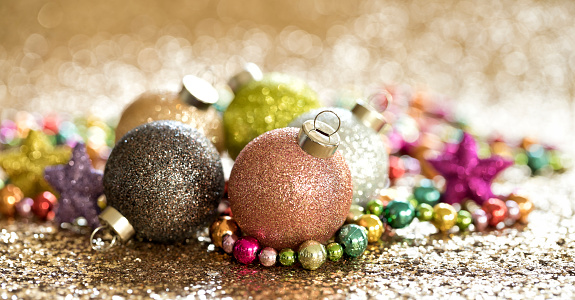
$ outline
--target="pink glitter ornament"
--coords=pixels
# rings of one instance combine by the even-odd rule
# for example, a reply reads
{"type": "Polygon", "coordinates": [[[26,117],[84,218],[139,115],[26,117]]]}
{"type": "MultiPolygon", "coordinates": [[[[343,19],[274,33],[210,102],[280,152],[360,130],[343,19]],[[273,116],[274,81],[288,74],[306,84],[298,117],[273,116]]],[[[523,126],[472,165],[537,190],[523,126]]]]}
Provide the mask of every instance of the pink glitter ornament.
{"type": "Polygon", "coordinates": [[[258,253],[260,249],[260,244],[257,239],[249,236],[245,236],[238,239],[235,243],[233,249],[233,255],[237,261],[243,264],[249,264],[255,261],[258,253]]]}
{"type": "Polygon", "coordinates": [[[277,257],[277,251],[274,249],[270,247],[265,247],[260,253],[258,257],[260,262],[263,266],[269,267],[275,265],[277,257]]]}
{"type": "Polygon", "coordinates": [[[235,219],[243,232],[258,239],[263,245],[277,249],[290,248],[295,249],[302,243],[308,240],[315,240],[325,244],[343,224],[349,211],[352,199],[352,190],[351,173],[341,153],[336,152],[339,141],[339,137],[329,125],[319,121],[306,121],[301,130],[294,128],[283,128],[270,131],[261,135],[246,146],[236,159],[229,181],[229,193],[231,209],[235,219]]]}

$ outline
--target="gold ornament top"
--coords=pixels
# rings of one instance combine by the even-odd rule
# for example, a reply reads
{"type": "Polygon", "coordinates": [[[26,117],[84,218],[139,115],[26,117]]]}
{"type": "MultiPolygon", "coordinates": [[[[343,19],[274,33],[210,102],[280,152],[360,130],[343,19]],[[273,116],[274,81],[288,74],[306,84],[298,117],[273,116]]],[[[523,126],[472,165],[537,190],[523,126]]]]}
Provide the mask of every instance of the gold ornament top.
{"type": "Polygon", "coordinates": [[[5,151],[0,154],[0,165],[10,177],[11,183],[20,188],[26,197],[33,197],[44,191],[53,191],[49,184],[44,180],[43,175],[45,167],[52,165],[67,163],[70,157],[71,151],[69,147],[54,147],[50,142],[44,133],[37,131],[30,131],[27,137],[19,148],[5,151]]]}

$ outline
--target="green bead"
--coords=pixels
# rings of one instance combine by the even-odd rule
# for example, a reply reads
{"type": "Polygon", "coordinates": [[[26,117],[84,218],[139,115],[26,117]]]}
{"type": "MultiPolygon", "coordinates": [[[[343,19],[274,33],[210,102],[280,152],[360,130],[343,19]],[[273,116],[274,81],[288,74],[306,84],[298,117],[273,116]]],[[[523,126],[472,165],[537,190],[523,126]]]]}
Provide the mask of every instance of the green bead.
{"type": "Polygon", "coordinates": [[[428,204],[424,203],[417,205],[416,212],[416,214],[417,218],[421,221],[431,221],[433,218],[434,210],[432,206],[428,204]]]}
{"type": "Polygon", "coordinates": [[[325,263],[327,255],[326,249],[324,245],[316,241],[308,240],[301,245],[299,249],[298,258],[300,263],[304,269],[315,270],[325,263]]]}
{"type": "Polygon", "coordinates": [[[532,145],[527,152],[528,161],[527,163],[533,172],[535,172],[543,168],[548,165],[549,165],[549,159],[545,150],[541,145],[532,145]]]}
{"type": "Polygon", "coordinates": [[[516,165],[527,165],[528,161],[528,157],[526,153],[522,151],[515,154],[514,159],[514,161],[516,165]]]}
{"type": "Polygon", "coordinates": [[[438,203],[439,203],[440,197],[441,195],[438,189],[437,189],[433,186],[419,186],[414,189],[414,196],[416,200],[417,200],[419,204],[424,203],[431,205],[432,207],[438,203]]]}
{"type": "Polygon", "coordinates": [[[367,231],[364,227],[354,224],[348,224],[341,227],[337,237],[339,242],[343,248],[343,250],[348,256],[353,257],[357,257],[361,255],[366,249],[368,244],[367,231]]]}
{"type": "Polygon", "coordinates": [[[296,253],[292,249],[286,248],[284,249],[282,249],[279,254],[279,261],[282,265],[286,266],[290,266],[294,264],[296,261],[296,253]]]}
{"type": "Polygon", "coordinates": [[[327,258],[332,261],[337,261],[342,257],[343,253],[343,249],[341,245],[335,242],[332,242],[326,246],[327,254],[327,258]]]}
{"type": "Polygon", "coordinates": [[[564,161],[562,157],[560,152],[556,150],[552,150],[548,152],[549,161],[549,165],[551,166],[554,171],[560,171],[564,170],[565,166],[564,165],[564,161]]]}
{"type": "Polygon", "coordinates": [[[407,200],[408,200],[408,202],[412,204],[413,207],[417,207],[419,204],[418,200],[412,195],[410,195],[407,200]]]}
{"type": "Polygon", "coordinates": [[[394,201],[389,202],[384,211],[384,216],[388,224],[393,228],[403,228],[407,226],[411,223],[415,216],[415,209],[411,203],[404,201],[392,200],[394,201]]]}
{"type": "Polygon", "coordinates": [[[383,212],[384,208],[383,202],[381,201],[382,200],[376,199],[368,202],[366,206],[366,210],[365,214],[371,214],[375,215],[379,217],[383,212]]]}
{"type": "Polygon", "coordinates": [[[473,221],[471,213],[466,210],[460,210],[457,214],[457,220],[456,224],[459,228],[462,231],[466,230],[473,221]]]}

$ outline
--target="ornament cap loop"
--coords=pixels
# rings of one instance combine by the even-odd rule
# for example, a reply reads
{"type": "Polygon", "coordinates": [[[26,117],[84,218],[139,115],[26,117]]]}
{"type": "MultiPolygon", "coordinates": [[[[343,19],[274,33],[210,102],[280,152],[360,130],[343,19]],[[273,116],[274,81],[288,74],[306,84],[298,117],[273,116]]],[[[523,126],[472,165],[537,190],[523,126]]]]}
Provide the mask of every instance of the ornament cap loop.
{"type": "Polygon", "coordinates": [[[114,207],[109,206],[98,216],[104,226],[109,228],[118,239],[122,242],[129,240],[135,233],[135,231],[133,227],[125,217],[118,211],[114,207]]]}
{"type": "Polygon", "coordinates": [[[384,128],[387,123],[386,119],[382,114],[378,112],[368,104],[361,100],[357,100],[355,105],[351,111],[354,116],[356,117],[366,126],[373,129],[374,131],[379,132],[384,128]]]}
{"type": "Polygon", "coordinates": [[[183,85],[179,95],[180,98],[183,102],[200,109],[207,109],[211,105],[217,102],[219,98],[219,95],[216,89],[207,81],[201,78],[197,77],[193,75],[185,75],[182,81],[183,85]]]}
{"type": "Polygon", "coordinates": [[[93,250],[100,251],[106,251],[110,249],[116,244],[118,237],[118,235],[110,232],[111,228],[107,225],[103,225],[95,229],[92,233],[90,237],[90,241],[91,247],[93,250]],[[96,239],[96,234],[101,231],[104,232],[104,231],[108,231],[105,234],[113,236],[112,237],[109,244],[106,244],[105,240],[101,238],[96,239]]]}
{"type": "Polygon", "coordinates": [[[256,64],[252,63],[245,63],[243,70],[238,73],[231,78],[228,82],[229,86],[235,94],[243,87],[247,84],[252,81],[259,81],[263,79],[263,74],[260,68],[256,64]]]}
{"type": "Polygon", "coordinates": [[[305,152],[313,156],[320,158],[329,158],[336,152],[340,142],[340,138],[337,132],[339,130],[341,121],[338,115],[331,111],[326,110],[319,113],[313,120],[309,120],[303,123],[298,136],[298,143],[305,152]],[[338,126],[335,130],[329,125],[317,119],[319,115],[326,112],[332,112],[338,119],[338,126]]]}

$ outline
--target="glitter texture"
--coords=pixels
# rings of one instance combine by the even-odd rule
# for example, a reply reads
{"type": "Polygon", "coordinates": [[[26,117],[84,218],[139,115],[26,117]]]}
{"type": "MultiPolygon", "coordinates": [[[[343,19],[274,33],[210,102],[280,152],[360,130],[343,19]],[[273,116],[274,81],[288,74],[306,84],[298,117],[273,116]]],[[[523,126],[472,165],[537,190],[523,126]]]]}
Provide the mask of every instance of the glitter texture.
{"type": "MultiPolygon", "coordinates": [[[[288,125],[290,126],[300,128],[305,121],[314,119],[317,114],[324,110],[330,110],[336,113],[341,121],[341,126],[338,132],[342,141],[338,149],[343,155],[351,171],[353,186],[353,203],[363,205],[377,196],[382,189],[386,187],[388,175],[388,155],[380,136],[362,123],[348,110],[340,108],[321,108],[304,113],[288,125]]],[[[322,114],[318,119],[336,128],[339,120],[332,114],[322,114]]]]}
{"type": "Polygon", "coordinates": [[[226,110],[223,117],[226,137],[226,145],[231,156],[235,158],[244,147],[252,140],[264,132],[287,126],[294,118],[311,109],[318,108],[320,104],[316,92],[311,89],[307,83],[300,79],[289,75],[277,73],[265,74],[261,81],[253,81],[249,83],[239,91],[226,110]]]}
{"type": "Polygon", "coordinates": [[[233,216],[243,232],[258,239],[263,245],[278,249],[288,248],[297,249],[300,244],[308,240],[314,240],[324,243],[332,237],[345,220],[351,204],[352,190],[351,175],[343,156],[338,152],[331,157],[324,159],[314,157],[304,152],[297,143],[298,128],[282,128],[265,133],[247,145],[236,160],[228,183],[230,202],[233,216]]]}
{"type": "Polygon", "coordinates": [[[224,178],[219,155],[213,145],[198,131],[190,126],[174,121],[157,121],[140,126],[126,134],[116,145],[111,154],[104,172],[104,187],[108,205],[118,210],[133,226],[138,236],[144,239],[163,243],[180,242],[192,237],[196,232],[213,219],[218,203],[224,192],[224,178]]]}
{"type": "Polygon", "coordinates": [[[117,143],[128,131],[138,126],[143,124],[161,120],[172,120],[181,122],[189,125],[195,128],[207,137],[216,147],[219,152],[224,151],[224,135],[222,119],[214,107],[210,106],[204,110],[184,103],[176,93],[152,93],[148,92],[141,95],[124,110],[115,131],[117,143]]]}

